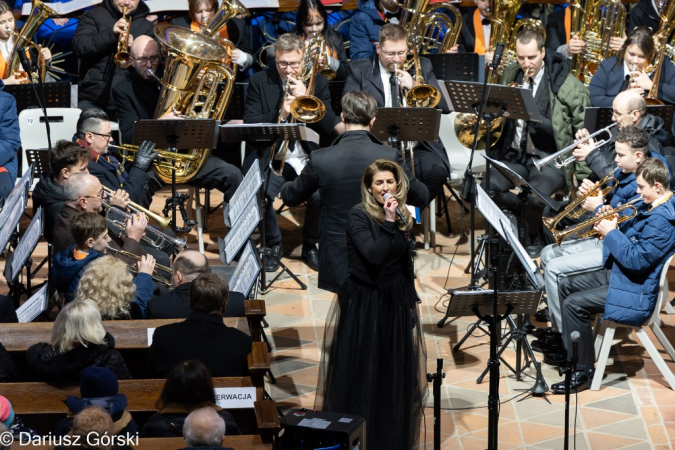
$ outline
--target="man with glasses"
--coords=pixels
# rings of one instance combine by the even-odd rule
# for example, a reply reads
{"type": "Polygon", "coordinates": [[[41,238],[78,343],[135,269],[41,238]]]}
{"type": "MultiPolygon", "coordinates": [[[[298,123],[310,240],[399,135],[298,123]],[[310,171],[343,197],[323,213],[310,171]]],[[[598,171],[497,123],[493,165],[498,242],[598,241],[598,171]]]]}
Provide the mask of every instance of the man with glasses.
{"type": "MultiPolygon", "coordinates": [[[[380,29],[376,55],[369,58],[351,62],[343,94],[353,91],[364,91],[375,97],[378,107],[392,107],[405,106],[404,93],[418,84],[411,74],[400,68],[406,60],[409,51],[406,32],[400,25],[386,24],[380,29]],[[397,68],[394,74],[394,64],[397,68]]],[[[449,176],[450,164],[447,153],[441,141],[436,142],[419,142],[414,149],[414,174],[429,189],[429,199],[434,199],[449,176]]],[[[439,89],[439,84],[433,72],[430,61],[425,58],[420,58],[421,68],[425,83],[439,89]]],[[[450,112],[443,98],[437,107],[446,114],[450,112]]],[[[410,158],[406,156],[406,162],[410,165],[410,158]]]]}
{"type": "MultiPolygon", "coordinates": [[[[275,65],[252,76],[249,83],[244,115],[244,123],[276,123],[279,119],[283,124],[291,120],[290,105],[295,98],[308,94],[305,82],[301,79],[305,47],[303,39],[297,35],[288,33],[279,37],[274,45],[275,65]]],[[[310,151],[320,148],[316,144],[309,142],[290,142],[287,150],[282,176],[266,176],[267,184],[266,194],[268,203],[265,214],[266,236],[266,244],[277,258],[282,256],[281,236],[272,202],[286,181],[293,181],[302,171],[308,160],[310,151]]],[[[319,200],[317,192],[308,201],[304,219],[302,256],[312,269],[318,270],[318,251],[316,247],[319,240],[319,200]]],[[[331,100],[327,79],[318,73],[315,78],[315,87],[313,95],[323,102],[326,112],[322,120],[306,125],[322,137],[330,139],[335,122],[335,115],[331,107],[331,100]]],[[[277,171],[282,163],[282,155],[278,144],[274,146],[276,152],[274,166],[277,171]]],[[[276,271],[279,266],[275,260],[269,257],[266,261],[266,270],[270,272],[276,271]]],[[[246,167],[253,163],[255,155],[252,151],[247,158],[246,167]]],[[[263,160],[268,162],[271,149],[267,148],[263,155],[263,160]]]]}

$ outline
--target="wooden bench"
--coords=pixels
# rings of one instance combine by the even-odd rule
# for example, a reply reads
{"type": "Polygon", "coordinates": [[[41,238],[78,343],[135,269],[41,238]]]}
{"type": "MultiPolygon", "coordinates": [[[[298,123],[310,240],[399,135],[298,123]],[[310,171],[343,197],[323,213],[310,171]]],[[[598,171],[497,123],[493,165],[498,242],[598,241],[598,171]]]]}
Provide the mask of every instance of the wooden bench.
{"type": "MultiPolygon", "coordinates": [[[[227,448],[232,448],[235,450],[272,450],[274,446],[270,443],[263,443],[260,436],[252,435],[242,435],[240,436],[225,436],[222,442],[221,446],[227,448]]],[[[134,449],[143,450],[171,450],[185,448],[186,444],[182,438],[139,438],[130,446],[134,449]]],[[[54,446],[37,444],[21,445],[14,443],[10,450],[32,449],[35,450],[52,450],[54,446]]]]}
{"type": "MultiPolygon", "coordinates": [[[[68,409],[63,401],[70,395],[80,396],[79,385],[60,383],[24,382],[26,383],[8,383],[0,384],[0,395],[5,396],[9,399],[16,414],[21,417],[26,425],[32,428],[35,423],[42,425],[44,434],[54,429],[55,420],[66,416],[68,409]]],[[[254,408],[229,410],[237,422],[243,433],[260,435],[263,442],[271,442],[281,428],[275,402],[271,400],[266,400],[263,388],[257,387],[254,408]]],[[[119,392],[125,394],[128,400],[127,408],[141,426],[144,421],[140,417],[148,417],[156,412],[156,402],[165,383],[165,379],[151,379],[147,380],[119,380],[119,392]]],[[[251,377],[218,377],[213,379],[214,388],[229,387],[253,387],[251,377]]]]}
{"type": "MultiPolygon", "coordinates": [[[[120,320],[103,322],[104,327],[115,339],[115,347],[123,356],[134,378],[148,378],[147,364],[148,344],[147,329],[184,321],[184,319],[153,319],[151,320],[120,320]]],[[[264,376],[270,368],[270,362],[267,346],[262,340],[262,319],[265,315],[265,305],[263,300],[248,300],[244,302],[247,317],[239,318],[224,317],[223,321],[227,326],[238,329],[250,335],[253,339],[252,350],[248,357],[249,368],[256,387],[264,387],[264,376]]],[[[0,328],[0,341],[10,353],[14,354],[16,362],[21,374],[27,377],[31,374],[25,367],[25,359],[23,354],[31,346],[39,342],[50,342],[53,322],[39,322],[37,323],[5,324],[0,328]]]]}

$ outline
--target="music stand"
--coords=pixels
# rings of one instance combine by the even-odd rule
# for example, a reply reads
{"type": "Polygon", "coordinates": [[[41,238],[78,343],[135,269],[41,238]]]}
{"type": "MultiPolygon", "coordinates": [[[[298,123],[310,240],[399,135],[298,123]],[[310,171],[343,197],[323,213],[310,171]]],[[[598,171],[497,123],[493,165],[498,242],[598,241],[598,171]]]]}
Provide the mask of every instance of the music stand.
{"type": "MultiPolygon", "coordinates": [[[[43,83],[44,95],[46,104],[44,108],[53,108],[58,107],[67,108],[71,107],[71,86],[70,82],[51,82],[49,83],[43,83]]],[[[5,92],[9,93],[15,97],[17,104],[17,114],[25,109],[40,107],[39,100],[31,86],[28,84],[19,84],[15,85],[5,85],[5,92]]]]}
{"type": "MultiPolygon", "coordinates": [[[[591,133],[606,127],[613,123],[612,117],[613,113],[613,108],[609,107],[587,107],[585,110],[584,127],[591,133]]],[[[647,105],[647,113],[656,116],[661,117],[664,121],[664,129],[669,132],[670,132],[672,126],[674,105],[647,105]]]]}
{"type": "Polygon", "coordinates": [[[299,285],[302,290],[308,289],[306,285],[283,263],[280,258],[272,254],[270,249],[266,245],[266,231],[265,218],[266,210],[273,206],[267,204],[266,190],[271,174],[271,169],[265,170],[268,164],[264,159],[264,150],[275,143],[278,139],[300,141],[313,141],[318,143],[319,137],[316,132],[306,127],[304,123],[273,123],[269,124],[248,124],[238,125],[224,124],[220,126],[220,142],[236,142],[244,140],[253,146],[256,150],[260,172],[264,174],[262,184],[258,193],[258,198],[262,219],[259,225],[259,229],[261,236],[261,245],[259,249],[261,264],[263,268],[260,272],[260,281],[261,291],[264,295],[274,282],[285,272],[299,285]],[[267,283],[265,266],[267,257],[274,259],[282,269],[271,281],[267,283]]]}
{"type": "Polygon", "coordinates": [[[482,82],[484,73],[482,69],[484,66],[484,57],[475,53],[457,53],[453,54],[445,53],[440,54],[428,54],[423,56],[431,62],[434,74],[438,80],[470,81],[477,82],[482,82]],[[481,59],[483,59],[483,63],[481,65],[481,59]]]}
{"type": "MultiPolygon", "coordinates": [[[[154,142],[157,148],[173,152],[179,149],[213,149],[217,146],[218,121],[211,119],[191,119],[189,120],[140,120],[135,123],[134,134],[134,144],[137,145],[146,140],[154,142]]],[[[176,206],[177,208],[175,168],[172,171],[171,187],[172,191],[172,228],[175,233],[177,229],[176,206]]]]}

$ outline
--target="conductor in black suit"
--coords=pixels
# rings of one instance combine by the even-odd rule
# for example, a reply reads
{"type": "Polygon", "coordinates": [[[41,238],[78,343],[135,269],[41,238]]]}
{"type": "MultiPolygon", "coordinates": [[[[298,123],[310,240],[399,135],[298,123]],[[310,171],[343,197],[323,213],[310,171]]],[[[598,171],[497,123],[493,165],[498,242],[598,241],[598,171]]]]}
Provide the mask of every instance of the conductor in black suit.
{"type": "MultiPolygon", "coordinates": [[[[252,76],[249,83],[244,115],[244,123],[286,123],[291,119],[290,104],[297,97],[307,95],[307,88],[300,78],[303,71],[304,49],[304,41],[300,36],[288,33],[279,37],[274,45],[275,57],[275,65],[252,76]],[[283,94],[288,85],[288,93],[283,94]]],[[[266,227],[266,243],[276,257],[282,257],[281,236],[272,202],[285,182],[294,180],[302,171],[309,158],[310,152],[320,147],[310,142],[290,142],[286,154],[282,176],[275,176],[268,170],[266,171],[268,207],[264,218],[266,227]]],[[[304,219],[302,256],[312,269],[318,270],[318,252],[316,245],[319,239],[319,199],[317,193],[308,200],[304,219]]],[[[318,122],[306,125],[323,137],[331,137],[335,123],[335,115],[331,108],[331,102],[328,81],[321,74],[316,74],[313,95],[323,102],[326,110],[324,117],[318,122]]],[[[278,171],[282,163],[282,153],[278,144],[274,146],[276,154],[273,165],[278,171]]],[[[268,257],[265,270],[272,272],[278,270],[278,265],[274,259],[268,257]]],[[[263,155],[265,161],[269,160],[271,148],[267,148],[263,155]]],[[[247,166],[254,155],[249,155],[247,166]]]]}
{"type": "MultiPolygon", "coordinates": [[[[400,102],[404,101],[403,91],[417,85],[417,81],[407,72],[400,70],[401,65],[405,60],[409,51],[406,32],[401,26],[393,24],[386,24],[380,30],[379,41],[377,45],[377,55],[370,58],[351,62],[344,90],[345,94],[352,91],[363,91],[369,93],[375,98],[378,107],[387,107],[398,106],[395,96],[400,102]],[[394,62],[397,66],[396,72],[401,90],[397,89],[394,73],[394,62]]],[[[445,149],[442,143],[438,142],[419,142],[414,149],[415,174],[418,179],[428,187],[430,200],[434,198],[443,186],[450,173],[450,163],[445,149]]],[[[439,84],[433,72],[430,61],[425,58],[419,58],[425,83],[439,89],[439,84]]],[[[442,98],[437,108],[442,109],[444,114],[451,112],[442,98]]],[[[410,158],[406,157],[406,162],[410,163],[410,158]]]]}
{"type": "Polygon", "coordinates": [[[172,268],[172,284],[173,290],[154,297],[148,303],[147,319],[161,319],[186,318],[192,313],[188,295],[191,281],[195,279],[202,274],[209,273],[209,265],[208,260],[204,255],[197,251],[193,250],[184,250],[176,256],[172,268]]]}
{"type": "Polygon", "coordinates": [[[229,295],[228,283],[216,274],[208,273],[201,275],[191,282],[189,292],[190,306],[193,311],[184,322],[166,325],[156,328],[149,354],[149,368],[153,376],[165,378],[173,367],[187,360],[196,359],[206,366],[213,377],[249,376],[247,357],[251,350],[252,344],[251,337],[239,330],[226,326],[223,322],[222,314],[226,311],[229,295]]]}
{"type": "MultiPolygon", "coordinates": [[[[300,204],[318,191],[321,199],[321,232],[319,251],[319,272],[318,287],[335,293],[348,276],[348,267],[346,232],[347,221],[351,208],[361,202],[361,178],[366,168],[378,159],[401,160],[400,153],[382,144],[370,131],[376,119],[377,103],[371,95],[361,91],[351,91],[342,98],[342,117],[346,130],[330,147],[314,151],[302,172],[293,182],[288,182],[281,188],[281,197],[287,205],[294,206],[300,204]]],[[[410,180],[408,198],[408,202],[415,206],[424,207],[428,201],[428,189],[405,168],[410,180]]]]}

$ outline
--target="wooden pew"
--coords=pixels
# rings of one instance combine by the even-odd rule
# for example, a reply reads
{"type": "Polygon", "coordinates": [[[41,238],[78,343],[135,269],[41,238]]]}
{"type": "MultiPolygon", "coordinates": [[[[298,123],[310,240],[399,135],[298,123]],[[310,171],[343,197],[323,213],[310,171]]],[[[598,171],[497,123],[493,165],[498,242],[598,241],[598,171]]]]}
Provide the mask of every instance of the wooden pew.
{"type": "MultiPolygon", "coordinates": [[[[252,435],[243,435],[239,436],[225,436],[222,442],[221,446],[227,448],[232,448],[235,450],[272,450],[274,445],[262,443],[260,436],[252,435]]],[[[186,444],[182,438],[138,438],[138,440],[134,440],[131,446],[133,449],[144,450],[169,450],[185,448],[186,444]]],[[[35,450],[52,450],[53,447],[49,445],[32,444],[26,445],[21,445],[14,443],[10,450],[32,449],[35,450]]]]}
{"type": "MultiPolygon", "coordinates": [[[[21,417],[29,427],[31,423],[28,417],[45,416],[63,418],[69,410],[63,402],[69,395],[80,396],[79,385],[60,383],[25,382],[27,383],[8,383],[0,384],[0,394],[10,399],[15,413],[21,417]]],[[[243,409],[229,410],[239,425],[243,433],[261,435],[263,442],[271,442],[280,429],[275,402],[271,400],[266,400],[263,388],[257,387],[255,405],[253,409],[243,409]]],[[[127,408],[135,418],[142,417],[137,413],[144,413],[146,417],[157,411],[155,404],[164,385],[165,379],[152,379],[148,380],[119,380],[119,392],[125,394],[128,400],[127,408]]],[[[213,379],[214,387],[253,387],[251,377],[218,377],[213,379]]],[[[48,420],[46,432],[53,430],[53,420],[48,420]]]]}

